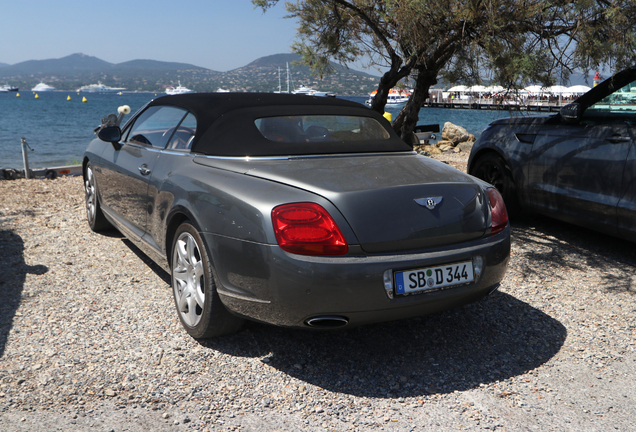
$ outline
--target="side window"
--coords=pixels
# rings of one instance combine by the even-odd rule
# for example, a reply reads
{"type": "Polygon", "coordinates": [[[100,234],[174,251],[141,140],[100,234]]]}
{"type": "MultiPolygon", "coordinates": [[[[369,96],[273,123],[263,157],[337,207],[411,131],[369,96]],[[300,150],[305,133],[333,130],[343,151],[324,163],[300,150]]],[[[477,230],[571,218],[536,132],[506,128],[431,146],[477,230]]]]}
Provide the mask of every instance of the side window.
{"type": "Polygon", "coordinates": [[[166,106],[154,106],[149,108],[140,115],[132,126],[128,135],[127,142],[133,144],[137,144],[155,147],[156,148],[165,148],[169,140],[186,114],[185,110],[178,108],[166,106]]]}
{"type": "Polygon", "coordinates": [[[166,148],[176,150],[189,150],[195,135],[197,126],[196,119],[192,113],[188,113],[181,123],[177,128],[171,138],[166,148]]]}

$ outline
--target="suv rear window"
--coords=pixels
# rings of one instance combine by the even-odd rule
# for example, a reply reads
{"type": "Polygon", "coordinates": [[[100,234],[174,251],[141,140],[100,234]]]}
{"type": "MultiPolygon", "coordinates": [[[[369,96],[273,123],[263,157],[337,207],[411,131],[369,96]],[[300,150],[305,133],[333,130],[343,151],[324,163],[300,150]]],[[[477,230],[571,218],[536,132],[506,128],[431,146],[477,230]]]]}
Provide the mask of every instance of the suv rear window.
{"type": "Polygon", "coordinates": [[[282,116],[259,118],[255,120],[255,124],[261,134],[268,140],[278,142],[340,142],[385,140],[390,138],[389,132],[375,119],[368,117],[333,115],[307,115],[305,116],[282,116]]]}

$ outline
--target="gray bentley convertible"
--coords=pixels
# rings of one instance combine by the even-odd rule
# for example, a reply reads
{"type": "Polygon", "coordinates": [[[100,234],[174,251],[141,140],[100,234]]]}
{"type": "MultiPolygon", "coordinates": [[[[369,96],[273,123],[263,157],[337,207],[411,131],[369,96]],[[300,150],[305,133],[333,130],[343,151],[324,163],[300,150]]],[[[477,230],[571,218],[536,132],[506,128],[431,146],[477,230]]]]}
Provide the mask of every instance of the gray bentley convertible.
{"type": "Polygon", "coordinates": [[[339,99],[279,94],[190,94],[161,97],[150,102],[120,127],[123,114],[108,116],[96,131],[98,138],[89,143],[83,162],[88,223],[95,232],[115,227],[171,275],[175,306],[184,328],[195,338],[208,338],[237,331],[244,318],[282,326],[324,329],[406,318],[441,311],[481,299],[497,288],[505,273],[510,253],[508,216],[501,196],[493,186],[427,157],[418,155],[400,139],[381,115],[359,104],[339,99]]]}

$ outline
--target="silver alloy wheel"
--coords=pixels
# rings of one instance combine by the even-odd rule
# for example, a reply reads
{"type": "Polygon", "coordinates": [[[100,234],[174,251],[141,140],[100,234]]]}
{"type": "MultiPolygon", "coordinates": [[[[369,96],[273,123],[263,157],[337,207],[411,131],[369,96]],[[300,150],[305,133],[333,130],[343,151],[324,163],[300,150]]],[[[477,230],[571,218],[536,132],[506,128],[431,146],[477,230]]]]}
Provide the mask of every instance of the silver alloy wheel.
{"type": "Polygon", "coordinates": [[[92,170],[91,166],[89,165],[86,170],[85,192],[85,196],[87,216],[89,223],[91,223],[95,220],[96,214],[96,192],[95,181],[92,170]]]}
{"type": "Polygon", "coordinates": [[[189,232],[183,232],[178,238],[173,254],[173,288],[178,310],[184,323],[191,327],[195,326],[200,322],[203,312],[206,292],[204,271],[201,253],[194,237],[189,232]]]}

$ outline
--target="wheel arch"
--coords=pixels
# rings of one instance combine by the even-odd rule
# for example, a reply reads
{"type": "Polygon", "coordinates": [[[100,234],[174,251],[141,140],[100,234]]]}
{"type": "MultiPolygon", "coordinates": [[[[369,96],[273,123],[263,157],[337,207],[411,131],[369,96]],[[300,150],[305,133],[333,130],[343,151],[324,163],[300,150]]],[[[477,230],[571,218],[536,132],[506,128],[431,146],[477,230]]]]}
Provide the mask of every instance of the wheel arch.
{"type": "MultiPolygon", "coordinates": [[[[170,268],[172,268],[172,260],[171,256],[172,244],[174,240],[174,236],[179,226],[186,221],[187,221],[199,231],[200,231],[199,225],[190,211],[184,207],[180,206],[172,209],[167,219],[165,234],[165,248],[167,261],[170,268]]],[[[208,256],[210,256],[209,246],[205,245],[208,250],[208,256]]]]}
{"type": "Polygon", "coordinates": [[[477,176],[478,172],[472,173],[472,171],[476,169],[480,160],[489,157],[494,157],[500,159],[503,166],[504,171],[506,171],[511,183],[509,187],[504,186],[504,190],[497,186],[505,200],[509,215],[517,217],[520,213],[520,209],[525,208],[525,204],[523,189],[523,179],[521,175],[521,170],[515,170],[515,166],[509,158],[499,148],[487,147],[480,150],[471,157],[469,174],[473,175],[477,176]]]}
{"type": "Polygon", "coordinates": [[[505,152],[503,152],[500,148],[492,146],[484,146],[478,150],[473,154],[471,156],[468,162],[467,171],[470,174],[474,167],[477,161],[483,157],[489,154],[494,154],[501,158],[504,162],[513,175],[514,179],[514,173],[512,169],[513,164],[511,162],[510,158],[506,156],[505,152]]]}
{"type": "Polygon", "coordinates": [[[86,177],[86,169],[87,165],[89,162],[89,158],[86,156],[84,156],[82,162],[82,175],[85,181],[86,177]]]}

